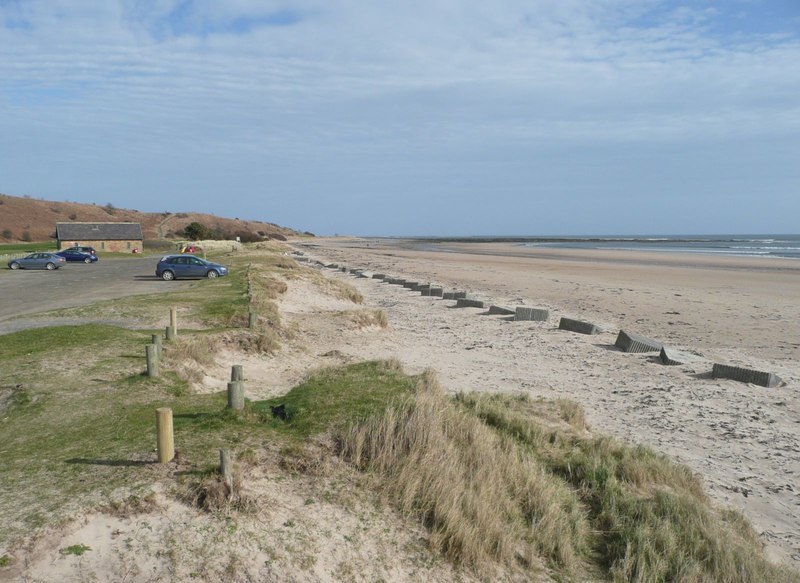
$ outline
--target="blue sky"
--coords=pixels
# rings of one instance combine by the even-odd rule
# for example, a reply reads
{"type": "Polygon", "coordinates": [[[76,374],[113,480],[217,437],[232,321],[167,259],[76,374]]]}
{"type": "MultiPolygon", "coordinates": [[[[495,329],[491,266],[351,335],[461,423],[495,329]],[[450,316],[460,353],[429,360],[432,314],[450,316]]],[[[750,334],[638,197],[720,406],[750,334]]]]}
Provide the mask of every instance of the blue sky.
{"type": "Polygon", "coordinates": [[[800,193],[800,3],[796,0],[540,0],[364,2],[342,1],[0,0],[0,192],[158,211],[207,211],[225,216],[266,220],[322,234],[388,235],[798,233],[800,193]]]}

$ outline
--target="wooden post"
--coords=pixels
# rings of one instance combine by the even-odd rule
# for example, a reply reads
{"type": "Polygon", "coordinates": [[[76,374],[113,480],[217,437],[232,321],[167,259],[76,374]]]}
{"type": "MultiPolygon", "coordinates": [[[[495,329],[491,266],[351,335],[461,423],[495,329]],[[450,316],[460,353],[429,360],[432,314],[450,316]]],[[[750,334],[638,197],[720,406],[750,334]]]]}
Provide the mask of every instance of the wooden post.
{"type": "Polygon", "coordinates": [[[173,336],[177,336],[177,307],[170,307],[170,326],[173,331],[173,336]]]}
{"type": "Polygon", "coordinates": [[[157,408],[156,413],[157,439],[158,463],[167,463],[174,458],[173,414],[171,408],[157,408]]]}
{"type": "Polygon", "coordinates": [[[256,326],[257,320],[258,317],[256,312],[252,311],[250,311],[248,315],[248,328],[253,330],[256,326]]]}
{"type": "Polygon", "coordinates": [[[147,376],[153,378],[158,377],[159,371],[158,346],[154,344],[149,344],[145,346],[146,350],[147,376]]]}
{"type": "Polygon", "coordinates": [[[232,381],[227,383],[228,408],[236,410],[243,410],[244,406],[244,385],[243,381],[232,381]]]}
{"type": "Polygon", "coordinates": [[[243,370],[242,365],[233,365],[231,368],[231,381],[244,381],[243,370]]]}
{"type": "Polygon", "coordinates": [[[222,476],[224,481],[228,487],[231,494],[233,490],[232,461],[232,457],[228,449],[220,449],[220,473],[222,476]]]}
{"type": "Polygon", "coordinates": [[[159,334],[151,334],[151,343],[155,345],[157,349],[156,352],[158,357],[160,358],[162,351],[162,336],[159,334]]]}
{"type": "Polygon", "coordinates": [[[167,341],[173,341],[175,337],[174,329],[170,326],[167,326],[165,330],[165,336],[167,341]]]}

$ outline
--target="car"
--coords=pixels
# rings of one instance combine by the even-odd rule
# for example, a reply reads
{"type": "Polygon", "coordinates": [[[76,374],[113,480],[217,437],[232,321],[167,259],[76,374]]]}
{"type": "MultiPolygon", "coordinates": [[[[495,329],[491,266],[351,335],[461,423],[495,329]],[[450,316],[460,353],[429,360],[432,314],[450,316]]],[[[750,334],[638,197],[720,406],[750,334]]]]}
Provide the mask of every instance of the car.
{"type": "Polygon", "coordinates": [[[67,262],[82,262],[87,264],[98,261],[97,255],[94,255],[87,252],[83,252],[70,248],[56,253],[56,255],[65,258],[67,262]]]}
{"type": "Polygon", "coordinates": [[[188,243],[180,245],[180,253],[187,254],[202,253],[203,249],[197,245],[188,243]]]}
{"type": "Polygon", "coordinates": [[[157,265],[155,273],[157,277],[167,281],[180,278],[203,278],[201,277],[213,278],[228,275],[228,268],[220,264],[215,263],[190,255],[182,254],[180,255],[170,255],[162,257],[157,265]]]}
{"type": "Polygon", "coordinates": [[[53,253],[39,252],[41,253],[33,253],[25,257],[12,259],[8,263],[8,267],[13,270],[22,269],[41,269],[52,270],[57,269],[66,264],[66,259],[53,253]]]}
{"type": "Polygon", "coordinates": [[[76,251],[89,254],[96,257],[96,251],[92,246],[88,246],[75,245],[67,249],[64,249],[64,251],[76,251]]]}

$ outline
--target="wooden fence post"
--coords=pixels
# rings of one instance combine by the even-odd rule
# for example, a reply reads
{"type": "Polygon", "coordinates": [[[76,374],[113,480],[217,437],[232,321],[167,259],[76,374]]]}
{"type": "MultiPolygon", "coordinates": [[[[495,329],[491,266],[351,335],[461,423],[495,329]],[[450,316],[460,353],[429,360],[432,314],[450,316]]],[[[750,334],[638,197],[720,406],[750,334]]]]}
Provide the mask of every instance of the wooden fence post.
{"type": "Polygon", "coordinates": [[[158,408],[156,411],[157,441],[158,463],[167,463],[174,458],[173,414],[171,408],[158,408]]]}
{"type": "Polygon", "coordinates": [[[228,408],[236,410],[243,410],[244,406],[244,385],[243,381],[232,381],[227,383],[228,408]]]}
{"type": "Polygon", "coordinates": [[[177,336],[177,307],[170,307],[170,326],[173,331],[173,336],[177,336]]]}
{"type": "Polygon", "coordinates": [[[162,352],[162,336],[159,334],[151,334],[151,343],[155,345],[157,349],[157,355],[160,359],[162,352]]]}
{"type": "Polygon", "coordinates": [[[256,327],[258,316],[256,312],[252,311],[250,311],[248,315],[248,327],[249,329],[253,329],[256,327]]]}
{"type": "Polygon", "coordinates": [[[175,337],[174,329],[170,326],[167,326],[165,330],[165,336],[167,341],[173,341],[175,337]]]}
{"type": "Polygon", "coordinates": [[[158,348],[156,344],[149,344],[145,346],[146,352],[147,372],[147,376],[153,378],[158,377],[159,373],[159,367],[158,348]]]}
{"type": "Polygon", "coordinates": [[[243,369],[243,365],[233,365],[231,368],[231,376],[230,381],[244,381],[243,369]]]}
{"type": "Polygon", "coordinates": [[[226,485],[227,485],[231,494],[233,491],[232,462],[232,460],[229,449],[220,449],[220,472],[226,485]]]}

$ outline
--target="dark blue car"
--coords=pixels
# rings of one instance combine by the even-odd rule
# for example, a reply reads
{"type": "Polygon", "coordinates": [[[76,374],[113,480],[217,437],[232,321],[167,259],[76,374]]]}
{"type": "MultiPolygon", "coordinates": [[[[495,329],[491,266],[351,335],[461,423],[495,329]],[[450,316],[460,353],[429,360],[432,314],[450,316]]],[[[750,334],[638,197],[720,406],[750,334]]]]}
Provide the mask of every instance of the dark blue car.
{"type": "Polygon", "coordinates": [[[214,278],[227,275],[229,270],[226,267],[219,264],[207,261],[191,255],[183,254],[179,255],[171,255],[162,257],[156,268],[156,276],[168,281],[181,278],[214,278]]]}
{"type": "Polygon", "coordinates": [[[89,253],[70,248],[56,253],[56,255],[65,258],[67,262],[82,262],[87,264],[98,261],[98,257],[89,253]]]}

